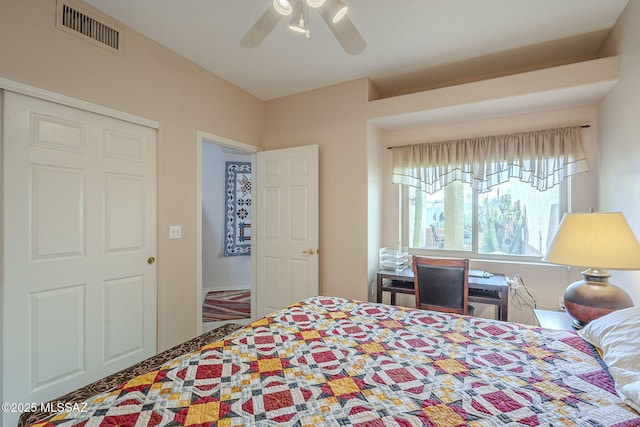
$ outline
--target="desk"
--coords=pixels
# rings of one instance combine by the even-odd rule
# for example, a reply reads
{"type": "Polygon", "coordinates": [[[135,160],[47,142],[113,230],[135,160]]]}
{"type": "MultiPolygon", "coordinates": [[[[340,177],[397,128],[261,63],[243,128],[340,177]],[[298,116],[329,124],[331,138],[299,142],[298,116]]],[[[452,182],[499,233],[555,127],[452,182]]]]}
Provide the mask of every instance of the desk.
{"type": "MultiPolygon", "coordinates": [[[[499,274],[495,274],[491,277],[487,278],[481,277],[469,276],[469,302],[474,302],[498,306],[498,320],[504,321],[508,321],[508,301],[509,287],[504,275],[499,274]]],[[[378,303],[382,302],[382,292],[391,292],[391,305],[396,305],[396,293],[414,295],[414,275],[412,267],[407,267],[400,271],[388,270],[382,270],[378,271],[376,284],[377,298],[378,303]]]]}

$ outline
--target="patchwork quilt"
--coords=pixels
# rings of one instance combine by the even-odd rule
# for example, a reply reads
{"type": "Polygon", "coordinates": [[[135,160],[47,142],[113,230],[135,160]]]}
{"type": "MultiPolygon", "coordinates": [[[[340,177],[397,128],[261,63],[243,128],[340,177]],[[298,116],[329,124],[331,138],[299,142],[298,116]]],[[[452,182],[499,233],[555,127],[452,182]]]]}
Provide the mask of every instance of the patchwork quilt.
{"type": "Polygon", "coordinates": [[[573,332],[549,330],[505,322],[326,297],[316,297],[301,302],[253,323],[224,339],[172,360],[160,367],[132,378],[113,389],[89,399],[81,410],[59,413],[32,425],[39,427],[62,426],[326,426],[594,426],[640,426],[640,416],[621,402],[615,391],[613,382],[595,349],[573,332]]]}

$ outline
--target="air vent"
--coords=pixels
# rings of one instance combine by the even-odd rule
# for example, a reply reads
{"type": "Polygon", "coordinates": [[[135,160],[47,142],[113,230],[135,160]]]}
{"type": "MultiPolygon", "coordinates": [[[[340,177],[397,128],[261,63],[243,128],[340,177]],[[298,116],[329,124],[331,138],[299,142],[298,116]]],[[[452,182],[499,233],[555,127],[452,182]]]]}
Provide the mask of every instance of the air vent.
{"type": "Polygon", "coordinates": [[[57,27],[92,42],[113,52],[121,54],[121,30],[111,24],[108,24],[89,15],[78,7],[67,0],[59,0],[57,6],[57,27]]]}

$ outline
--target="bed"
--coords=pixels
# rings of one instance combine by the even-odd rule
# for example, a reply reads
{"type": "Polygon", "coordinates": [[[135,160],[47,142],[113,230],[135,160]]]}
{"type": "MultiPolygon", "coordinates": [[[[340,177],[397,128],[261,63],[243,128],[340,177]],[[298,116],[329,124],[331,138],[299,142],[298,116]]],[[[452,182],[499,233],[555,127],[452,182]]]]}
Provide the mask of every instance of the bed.
{"type": "Polygon", "coordinates": [[[161,366],[130,378],[112,389],[88,398],[80,410],[56,413],[42,420],[29,422],[34,427],[71,426],[210,426],[295,426],[471,426],[640,426],[640,416],[619,393],[607,366],[594,347],[574,332],[545,329],[505,322],[328,297],[315,297],[290,306],[231,334],[166,362],[161,366]]]}

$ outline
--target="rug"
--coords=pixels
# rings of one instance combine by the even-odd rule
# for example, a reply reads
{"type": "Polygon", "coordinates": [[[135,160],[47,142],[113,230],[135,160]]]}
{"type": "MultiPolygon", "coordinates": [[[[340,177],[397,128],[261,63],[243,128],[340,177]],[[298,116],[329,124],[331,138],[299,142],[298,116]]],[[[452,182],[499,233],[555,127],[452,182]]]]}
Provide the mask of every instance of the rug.
{"type": "Polygon", "coordinates": [[[226,174],[225,185],[225,233],[224,256],[235,256],[250,255],[251,245],[251,162],[235,162],[227,161],[225,165],[226,174]]]}
{"type": "Polygon", "coordinates": [[[249,318],[251,315],[251,295],[250,290],[226,290],[224,291],[209,291],[204,299],[203,308],[203,321],[207,322],[212,321],[231,320],[236,319],[249,318]]]}

